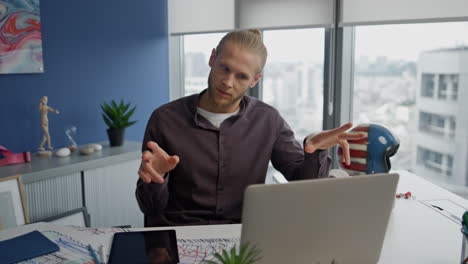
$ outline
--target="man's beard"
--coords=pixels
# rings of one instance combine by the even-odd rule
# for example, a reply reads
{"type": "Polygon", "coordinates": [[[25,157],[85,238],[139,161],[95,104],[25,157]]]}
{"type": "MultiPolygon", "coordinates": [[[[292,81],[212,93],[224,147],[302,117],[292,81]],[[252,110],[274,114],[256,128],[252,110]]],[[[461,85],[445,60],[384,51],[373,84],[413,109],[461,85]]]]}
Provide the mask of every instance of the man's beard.
{"type": "MultiPolygon", "coordinates": [[[[212,84],[212,77],[213,71],[211,68],[208,78],[208,82],[207,95],[211,98],[212,102],[215,102],[216,94],[216,88],[214,84],[212,84]]],[[[237,101],[239,101],[247,94],[248,90],[247,88],[244,93],[240,95],[239,95],[235,98],[231,98],[232,101],[229,103],[231,104],[237,101]]],[[[221,88],[220,90],[222,90],[221,88]]],[[[216,102],[215,104],[217,104],[216,102]]]]}

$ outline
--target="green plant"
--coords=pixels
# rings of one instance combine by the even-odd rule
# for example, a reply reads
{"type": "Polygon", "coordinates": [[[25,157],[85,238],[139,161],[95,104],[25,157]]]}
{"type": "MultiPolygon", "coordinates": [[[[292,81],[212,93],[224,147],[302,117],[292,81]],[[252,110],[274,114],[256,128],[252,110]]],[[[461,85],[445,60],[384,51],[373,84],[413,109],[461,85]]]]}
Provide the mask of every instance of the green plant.
{"type": "Polygon", "coordinates": [[[217,253],[214,255],[217,261],[212,261],[212,260],[205,262],[208,264],[253,264],[261,259],[260,250],[254,246],[250,246],[249,243],[244,243],[241,247],[238,254],[237,254],[235,245],[230,251],[223,250],[221,254],[217,253]]]}
{"type": "Polygon", "coordinates": [[[136,106],[129,110],[130,104],[131,103],[125,104],[122,99],[118,105],[113,99],[108,105],[105,101],[100,107],[103,111],[102,116],[105,122],[109,128],[124,128],[132,125],[138,121],[128,121],[133,114],[136,108],[136,106]]]}

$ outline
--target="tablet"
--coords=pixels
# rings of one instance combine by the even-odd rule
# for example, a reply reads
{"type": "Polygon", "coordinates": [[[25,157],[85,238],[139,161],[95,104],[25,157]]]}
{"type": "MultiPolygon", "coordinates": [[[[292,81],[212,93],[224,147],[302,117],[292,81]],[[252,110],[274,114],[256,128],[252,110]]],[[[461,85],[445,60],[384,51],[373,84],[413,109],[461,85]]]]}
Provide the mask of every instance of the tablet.
{"type": "Polygon", "coordinates": [[[110,264],[148,263],[159,264],[175,264],[179,263],[177,243],[175,230],[164,230],[160,231],[121,232],[115,233],[113,239],[109,259],[110,264]]]}

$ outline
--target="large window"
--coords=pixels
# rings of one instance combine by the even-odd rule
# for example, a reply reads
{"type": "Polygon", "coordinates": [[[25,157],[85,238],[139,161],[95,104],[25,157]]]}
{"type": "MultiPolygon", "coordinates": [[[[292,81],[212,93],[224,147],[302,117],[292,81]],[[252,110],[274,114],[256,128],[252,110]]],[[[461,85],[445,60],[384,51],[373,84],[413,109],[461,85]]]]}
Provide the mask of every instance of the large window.
{"type": "MultiPolygon", "coordinates": [[[[322,131],[323,109],[323,84],[324,52],[324,29],[295,29],[293,30],[272,30],[263,32],[263,36],[264,42],[268,50],[268,59],[264,71],[262,95],[262,100],[267,103],[275,107],[292,128],[298,141],[302,144],[303,139],[312,132],[322,131]]],[[[281,175],[270,166],[268,173],[267,180],[281,178],[281,175]],[[272,178],[271,175],[276,175],[276,178],[272,178]]]]}
{"type": "Polygon", "coordinates": [[[468,22],[452,22],[450,23],[437,23],[369,26],[360,26],[355,28],[355,62],[353,108],[353,118],[355,123],[377,123],[386,126],[400,138],[401,144],[399,151],[391,160],[393,169],[404,169],[426,178],[449,189],[456,190],[460,194],[468,198],[468,192],[460,191],[460,186],[466,186],[468,166],[466,160],[468,149],[468,128],[466,119],[468,109],[462,105],[468,100],[460,90],[468,88],[468,83],[461,77],[468,68],[468,22]]]}
{"type": "MultiPolygon", "coordinates": [[[[468,51],[468,22],[435,23],[359,26],[344,28],[343,33],[354,29],[354,43],[344,37],[344,43],[334,43],[345,48],[354,47],[354,55],[344,59],[331,57],[333,62],[347,64],[353,58],[353,66],[348,70],[343,67],[343,77],[352,70],[352,93],[348,101],[352,106],[351,120],[356,125],[363,123],[376,123],[388,127],[401,141],[400,147],[396,155],[391,158],[392,168],[407,170],[468,198],[468,166],[466,162],[468,155],[468,109],[463,105],[468,99],[467,87],[468,51]]],[[[266,30],[262,32],[269,54],[263,77],[256,94],[260,99],[276,108],[291,126],[299,141],[312,132],[322,130],[324,77],[325,28],[304,28],[302,29],[266,30]]],[[[211,51],[225,33],[212,34],[184,35],[184,72],[185,95],[196,93],[207,87],[208,61],[211,51]]],[[[346,107],[341,106],[342,119],[346,119],[346,107]]],[[[348,99],[348,95],[342,93],[344,100],[348,99]]],[[[348,86],[342,81],[340,87],[348,86]]],[[[275,171],[270,169],[270,175],[275,171]]]]}

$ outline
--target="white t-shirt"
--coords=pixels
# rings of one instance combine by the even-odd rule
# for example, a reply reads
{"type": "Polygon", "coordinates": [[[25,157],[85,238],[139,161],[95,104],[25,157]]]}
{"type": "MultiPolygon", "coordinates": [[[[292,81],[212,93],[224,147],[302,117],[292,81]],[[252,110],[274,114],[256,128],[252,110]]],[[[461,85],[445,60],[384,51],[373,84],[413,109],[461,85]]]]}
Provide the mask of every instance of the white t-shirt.
{"type": "Polygon", "coordinates": [[[234,112],[230,113],[215,113],[207,111],[199,107],[197,107],[197,112],[204,117],[209,121],[217,128],[219,128],[222,122],[228,118],[235,115],[239,112],[239,109],[234,112]]]}

